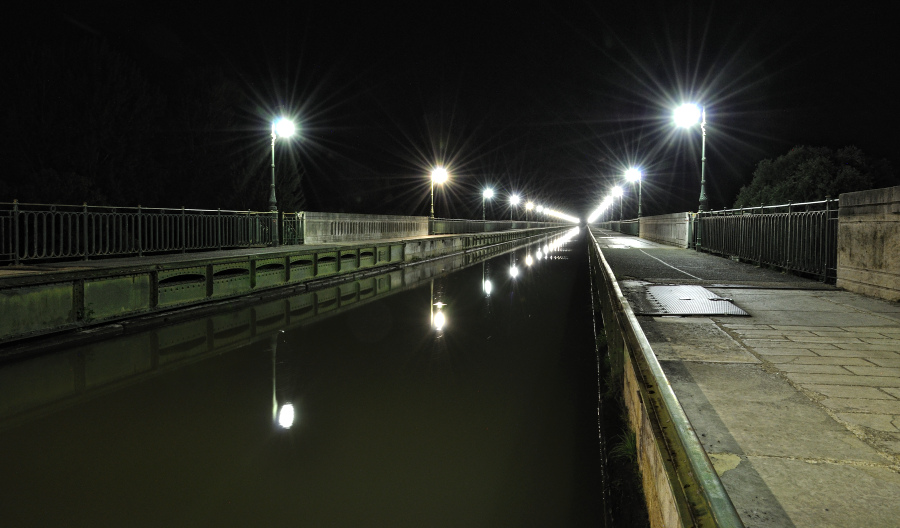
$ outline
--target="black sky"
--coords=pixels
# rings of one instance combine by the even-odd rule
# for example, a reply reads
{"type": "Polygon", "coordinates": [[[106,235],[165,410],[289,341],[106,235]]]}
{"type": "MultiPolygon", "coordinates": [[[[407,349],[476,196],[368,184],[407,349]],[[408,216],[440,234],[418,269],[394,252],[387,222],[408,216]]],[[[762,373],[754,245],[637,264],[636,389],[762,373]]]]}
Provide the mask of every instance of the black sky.
{"type": "Polygon", "coordinates": [[[626,167],[636,163],[644,169],[646,214],[694,209],[699,188],[700,131],[682,131],[671,126],[671,107],[683,101],[699,101],[708,107],[708,191],[712,208],[729,206],[759,160],[784,154],[792,145],[858,146],[873,157],[889,159],[897,168],[898,43],[889,13],[864,3],[760,2],[467,2],[272,2],[164,4],[84,1],[42,5],[36,22],[99,35],[132,56],[160,86],[178,81],[178,70],[216,65],[241,78],[252,95],[246,109],[248,127],[260,127],[260,141],[267,141],[268,118],[284,111],[302,122],[303,138],[293,144],[306,164],[309,200],[325,207],[353,209],[355,182],[375,180],[391,190],[392,209],[422,215],[427,199],[427,169],[441,161],[453,172],[448,215],[467,215],[480,206],[480,187],[488,182],[501,191],[516,190],[573,214],[586,216],[626,167]]]}

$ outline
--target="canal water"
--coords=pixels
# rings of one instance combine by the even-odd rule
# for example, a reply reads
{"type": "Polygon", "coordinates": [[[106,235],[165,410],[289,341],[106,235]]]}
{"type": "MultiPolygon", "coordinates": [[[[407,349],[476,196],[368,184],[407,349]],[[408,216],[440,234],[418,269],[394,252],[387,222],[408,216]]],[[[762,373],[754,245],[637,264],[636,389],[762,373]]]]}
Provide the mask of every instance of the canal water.
{"type": "Polygon", "coordinates": [[[597,369],[584,229],[550,237],[513,249],[506,247],[415,265],[345,283],[316,285],[316,290],[252,305],[227,308],[209,318],[175,321],[160,328],[0,366],[0,526],[221,526],[398,527],[603,526],[597,423],[597,369]]]}

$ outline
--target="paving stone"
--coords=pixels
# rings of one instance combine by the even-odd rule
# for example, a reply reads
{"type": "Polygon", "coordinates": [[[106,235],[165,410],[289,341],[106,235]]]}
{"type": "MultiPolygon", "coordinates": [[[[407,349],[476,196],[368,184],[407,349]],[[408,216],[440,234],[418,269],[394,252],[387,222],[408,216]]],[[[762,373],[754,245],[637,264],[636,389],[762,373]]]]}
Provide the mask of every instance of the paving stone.
{"type": "Polygon", "coordinates": [[[900,368],[893,368],[881,366],[849,366],[846,368],[855,374],[869,376],[896,376],[900,377],[900,368]]]}
{"type": "Polygon", "coordinates": [[[807,337],[799,336],[801,337],[788,336],[793,341],[799,341],[805,343],[822,343],[845,344],[843,343],[852,344],[863,343],[865,342],[857,338],[847,337],[807,337]]]}
{"type": "Polygon", "coordinates": [[[863,412],[877,414],[900,416],[900,400],[892,399],[870,399],[848,398],[826,398],[820,402],[828,408],[836,411],[845,412],[863,412]]]}
{"type": "Polygon", "coordinates": [[[798,364],[791,363],[787,364],[781,364],[778,368],[782,371],[786,372],[799,373],[835,374],[847,374],[850,372],[841,366],[837,365],[798,364]]]}
{"type": "Polygon", "coordinates": [[[818,345],[809,348],[814,353],[821,356],[834,357],[842,356],[843,357],[861,357],[869,359],[872,358],[896,358],[897,354],[891,351],[877,350],[863,350],[836,348],[822,348],[818,345]]]}
{"type": "Polygon", "coordinates": [[[875,344],[863,342],[857,343],[849,343],[835,342],[833,346],[839,348],[848,350],[869,351],[875,352],[876,351],[890,352],[897,353],[898,351],[898,345],[897,343],[890,345],[875,344]]]}
{"type": "Polygon", "coordinates": [[[900,368],[900,357],[896,358],[871,358],[867,360],[878,365],[887,367],[900,368]]]}
{"type": "Polygon", "coordinates": [[[799,336],[818,337],[815,333],[806,331],[794,332],[784,330],[764,329],[758,330],[735,330],[734,332],[739,335],[742,339],[753,338],[761,338],[771,336],[787,338],[789,336],[799,336]]]}
{"type": "Polygon", "coordinates": [[[768,485],[771,492],[790,520],[790,524],[778,524],[778,526],[792,526],[796,528],[851,527],[884,528],[897,526],[897,499],[900,495],[900,473],[886,466],[858,466],[846,464],[773,458],[748,457],[748,462],[768,485]]]}
{"type": "Polygon", "coordinates": [[[900,399],[900,388],[882,388],[883,391],[899,399],[900,399]]]}
{"type": "Polygon", "coordinates": [[[810,356],[792,356],[793,360],[792,363],[797,364],[839,365],[844,365],[848,366],[852,365],[859,366],[873,366],[867,359],[856,357],[832,357],[810,356]]]}
{"type": "Polygon", "coordinates": [[[836,417],[841,420],[853,424],[858,425],[879,431],[890,432],[900,432],[892,423],[895,416],[882,414],[858,413],[835,413],[836,417]]]}
{"type": "Polygon", "coordinates": [[[795,348],[753,348],[753,352],[763,355],[786,356],[816,356],[813,352],[807,349],[795,348]]]}
{"type": "Polygon", "coordinates": [[[789,340],[759,339],[741,339],[744,345],[753,348],[808,348],[812,345],[818,348],[826,349],[833,348],[838,348],[824,343],[801,343],[789,340]]]}
{"type": "Polygon", "coordinates": [[[896,387],[900,388],[900,378],[883,376],[838,375],[828,374],[816,374],[786,373],[785,375],[794,382],[802,384],[843,385],[855,386],[878,387],[896,387]]]}
{"type": "Polygon", "coordinates": [[[900,351],[900,339],[882,338],[867,338],[862,341],[869,344],[875,345],[894,346],[893,351],[900,351]]]}
{"type": "MultiPolygon", "coordinates": [[[[892,395],[878,388],[872,387],[863,387],[840,385],[821,385],[809,384],[802,387],[805,389],[819,393],[831,398],[862,399],[885,400],[893,400],[892,395]]],[[[900,389],[897,389],[898,393],[897,397],[900,398],[900,389]]]]}
{"type": "Polygon", "coordinates": [[[854,338],[862,340],[869,339],[883,339],[886,337],[881,334],[870,332],[855,332],[849,331],[837,330],[835,331],[820,331],[810,332],[817,336],[822,337],[839,337],[854,338]]]}

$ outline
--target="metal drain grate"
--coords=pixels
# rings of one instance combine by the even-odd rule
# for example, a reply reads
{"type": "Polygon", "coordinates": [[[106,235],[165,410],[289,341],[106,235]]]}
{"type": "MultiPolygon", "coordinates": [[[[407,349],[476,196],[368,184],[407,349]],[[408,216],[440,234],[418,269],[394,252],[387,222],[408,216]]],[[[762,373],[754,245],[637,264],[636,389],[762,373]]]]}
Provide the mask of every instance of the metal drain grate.
{"type": "Polygon", "coordinates": [[[648,304],[647,309],[641,311],[640,315],[723,315],[749,316],[746,312],[734,305],[730,299],[722,298],[710,291],[700,286],[686,285],[675,286],[667,285],[646,286],[646,292],[648,304]]]}

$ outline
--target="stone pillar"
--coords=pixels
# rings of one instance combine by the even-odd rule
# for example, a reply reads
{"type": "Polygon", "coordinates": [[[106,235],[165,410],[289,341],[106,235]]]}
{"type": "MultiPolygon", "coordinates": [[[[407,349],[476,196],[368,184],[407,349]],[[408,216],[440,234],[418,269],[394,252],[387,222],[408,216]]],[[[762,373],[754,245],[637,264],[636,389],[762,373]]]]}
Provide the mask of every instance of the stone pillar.
{"type": "Polygon", "coordinates": [[[839,201],[838,239],[837,246],[837,286],[846,290],[892,301],[900,301],[900,186],[895,187],[841,194],[839,201]]]}

